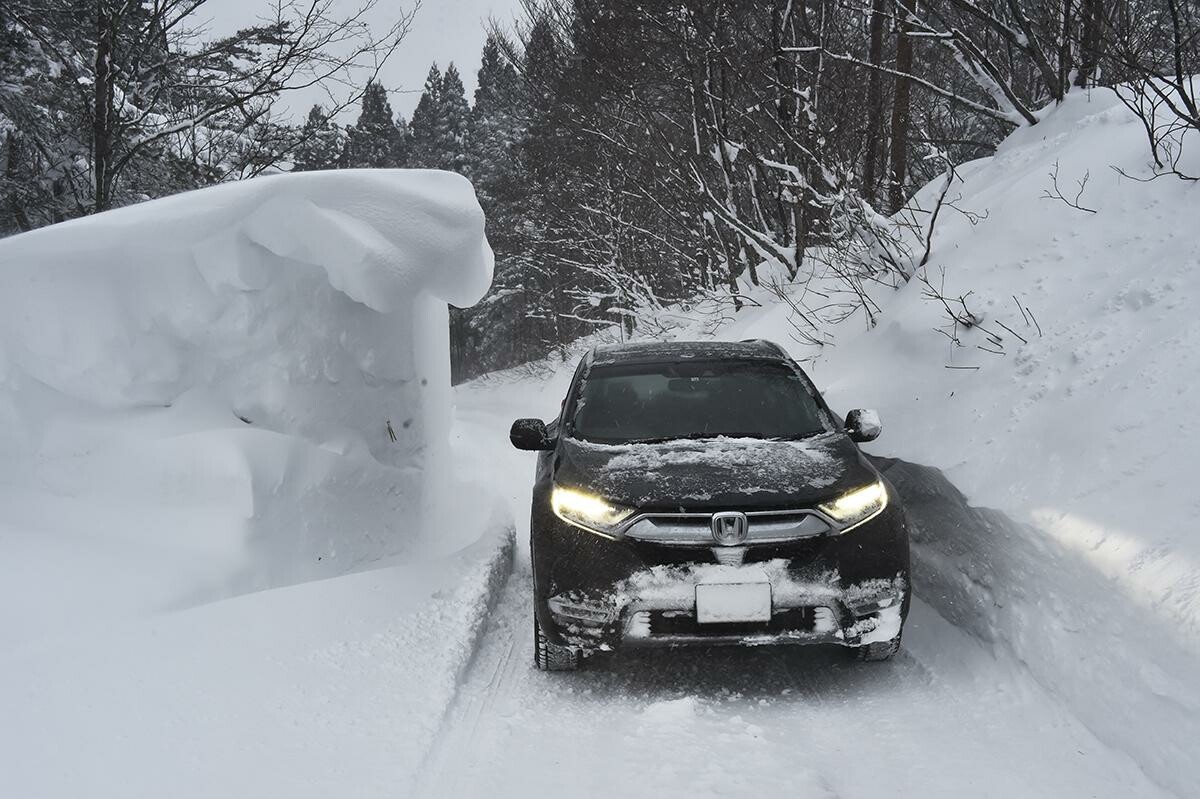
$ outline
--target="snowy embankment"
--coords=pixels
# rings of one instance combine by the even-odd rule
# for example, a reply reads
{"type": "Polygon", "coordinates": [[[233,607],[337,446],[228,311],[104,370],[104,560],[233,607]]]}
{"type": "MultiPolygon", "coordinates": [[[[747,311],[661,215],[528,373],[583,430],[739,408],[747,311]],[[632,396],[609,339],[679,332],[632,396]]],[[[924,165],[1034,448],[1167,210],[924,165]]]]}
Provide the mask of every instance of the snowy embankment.
{"type": "MultiPolygon", "coordinates": [[[[920,278],[896,292],[881,287],[871,293],[881,307],[877,328],[864,332],[861,315],[840,326],[835,342],[819,352],[793,341],[786,305],[748,310],[720,336],[774,338],[811,363],[810,372],[837,410],[871,406],[882,412],[884,435],[869,451],[939,468],[973,505],[1003,513],[963,514],[957,530],[917,530],[914,542],[916,590],[944,617],[1012,652],[1102,740],[1130,753],[1155,780],[1184,796],[1195,790],[1192,767],[1200,742],[1200,504],[1190,466],[1200,448],[1200,414],[1195,393],[1200,384],[1200,283],[1200,185],[1167,177],[1144,183],[1125,177],[1150,174],[1144,131],[1109,91],[1073,94],[1037,126],[1014,133],[993,156],[961,167],[951,188],[934,233],[931,259],[921,272],[961,316],[971,312],[980,325],[957,328],[920,278]],[[1077,208],[1042,195],[1052,191],[1054,170],[1062,193],[1072,200],[1087,177],[1077,208]]],[[[943,186],[939,179],[918,196],[921,207],[932,208],[943,186]]],[[[954,501],[954,497],[916,496],[916,502],[954,501]]],[[[910,491],[935,482],[911,479],[910,491]]]]}
{"type": "Polygon", "coordinates": [[[512,519],[478,475],[456,463],[448,441],[451,408],[445,303],[470,304],[487,289],[492,263],[478,206],[468,181],[446,173],[368,171],[274,177],[187,194],[0,240],[0,706],[0,796],[299,794],[338,792],[345,774],[381,793],[403,783],[424,755],[512,553],[512,519]]]}
{"type": "Polygon", "coordinates": [[[3,763],[0,794],[10,797],[154,797],[273,796],[304,797],[404,795],[432,743],[474,649],[491,601],[510,572],[512,533],[501,526],[455,557],[385,568],[258,593],[124,624],[110,624],[68,640],[44,642],[18,656],[0,657],[3,763]]]}

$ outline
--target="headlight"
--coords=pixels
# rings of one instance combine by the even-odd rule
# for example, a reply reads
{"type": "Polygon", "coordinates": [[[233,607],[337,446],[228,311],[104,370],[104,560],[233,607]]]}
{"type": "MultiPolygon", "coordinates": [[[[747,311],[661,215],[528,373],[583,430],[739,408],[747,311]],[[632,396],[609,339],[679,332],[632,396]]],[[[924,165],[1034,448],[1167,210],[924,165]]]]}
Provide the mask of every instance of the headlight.
{"type": "Polygon", "coordinates": [[[552,509],[559,518],[568,523],[610,538],[618,538],[618,529],[621,523],[634,513],[633,509],[614,505],[595,495],[574,489],[557,486],[552,489],[551,500],[552,509]]]}
{"type": "Polygon", "coordinates": [[[869,485],[847,493],[830,502],[817,506],[820,510],[839,524],[842,532],[872,518],[883,510],[887,503],[887,490],[880,480],[869,485]]]}

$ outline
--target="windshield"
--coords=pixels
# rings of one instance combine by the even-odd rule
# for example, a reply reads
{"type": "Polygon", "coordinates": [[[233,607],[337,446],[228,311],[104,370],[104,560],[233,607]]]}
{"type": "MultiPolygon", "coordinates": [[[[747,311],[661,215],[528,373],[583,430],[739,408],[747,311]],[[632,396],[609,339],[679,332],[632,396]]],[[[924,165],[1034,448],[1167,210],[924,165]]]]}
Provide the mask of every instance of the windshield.
{"type": "Polygon", "coordinates": [[[784,364],[761,362],[716,361],[661,364],[637,364],[594,367],[582,383],[572,422],[572,437],[594,442],[613,444],[724,436],[772,439],[800,438],[826,431],[821,411],[802,378],[784,364]]]}

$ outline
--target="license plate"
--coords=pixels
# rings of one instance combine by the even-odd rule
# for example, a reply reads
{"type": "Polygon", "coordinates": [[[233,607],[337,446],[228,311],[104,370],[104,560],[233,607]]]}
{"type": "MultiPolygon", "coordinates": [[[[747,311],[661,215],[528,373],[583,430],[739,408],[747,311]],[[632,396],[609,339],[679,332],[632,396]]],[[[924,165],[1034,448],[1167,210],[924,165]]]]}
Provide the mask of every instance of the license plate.
{"type": "Polygon", "coordinates": [[[697,623],[727,623],[770,622],[772,606],[771,587],[769,581],[748,583],[699,583],[695,589],[697,623]]]}

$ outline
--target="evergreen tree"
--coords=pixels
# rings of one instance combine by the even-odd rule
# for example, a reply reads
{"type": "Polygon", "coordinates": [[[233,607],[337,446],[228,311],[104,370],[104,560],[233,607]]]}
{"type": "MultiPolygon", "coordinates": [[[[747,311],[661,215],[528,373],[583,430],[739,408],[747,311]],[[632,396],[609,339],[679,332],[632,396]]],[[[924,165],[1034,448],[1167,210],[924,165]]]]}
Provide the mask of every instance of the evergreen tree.
{"type": "Polygon", "coordinates": [[[525,216],[523,248],[530,258],[530,266],[522,275],[522,292],[529,328],[525,335],[527,351],[543,354],[560,342],[576,337],[574,323],[566,322],[568,329],[564,329],[565,316],[570,314],[571,298],[563,291],[569,284],[567,263],[575,261],[575,254],[560,249],[577,250],[571,243],[571,235],[561,228],[565,218],[561,212],[572,199],[575,182],[571,179],[577,165],[571,154],[576,149],[568,134],[578,126],[563,124],[563,118],[572,115],[569,107],[557,101],[566,59],[563,48],[548,18],[542,16],[531,26],[525,46],[522,74],[524,83],[522,116],[527,120],[527,129],[517,150],[517,162],[525,187],[521,210],[525,216]]]}
{"type": "Polygon", "coordinates": [[[437,145],[439,121],[441,114],[441,106],[442,74],[435,62],[429,69],[422,95],[415,110],[409,127],[411,134],[410,165],[419,168],[437,168],[437,145]]]}
{"type": "Polygon", "coordinates": [[[343,164],[349,168],[394,168],[404,166],[405,134],[395,120],[384,86],[377,82],[369,82],[364,92],[361,112],[356,124],[348,129],[343,164]]]}
{"type": "Polygon", "coordinates": [[[295,151],[293,171],[309,171],[339,168],[347,141],[346,132],[328,116],[323,107],[319,104],[313,106],[301,131],[301,140],[295,151]]]}
{"type": "Polygon", "coordinates": [[[497,259],[492,290],[486,300],[460,313],[463,318],[452,325],[452,340],[462,339],[454,350],[463,354],[456,366],[454,376],[468,378],[485,371],[504,368],[525,359],[532,337],[527,311],[525,284],[532,268],[528,253],[526,198],[524,173],[513,156],[524,131],[522,82],[515,68],[503,57],[499,41],[490,36],[484,46],[468,137],[468,171],[487,219],[487,235],[497,259]]]}
{"type": "Polygon", "coordinates": [[[395,122],[397,133],[396,155],[397,165],[402,168],[412,168],[411,157],[412,138],[411,131],[411,126],[403,115],[397,115],[395,122]]]}
{"type": "Polygon", "coordinates": [[[439,98],[440,112],[438,131],[438,146],[440,151],[439,168],[464,174],[469,176],[468,142],[471,110],[465,95],[465,89],[457,69],[452,62],[443,77],[439,98]]]}
{"type": "Polygon", "coordinates": [[[412,125],[412,165],[416,167],[452,171],[469,176],[471,166],[468,149],[471,120],[471,112],[461,78],[455,66],[450,64],[443,76],[435,63],[429,71],[423,92],[413,116],[412,125]]]}
{"type": "MultiPolygon", "coordinates": [[[[423,126],[424,138],[420,140],[420,156],[414,161],[421,166],[455,172],[470,177],[471,163],[468,142],[471,119],[471,110],[465,95],[465,89],[455,65],[451,63],[437,86],[430,85],[436,74],[432,68],[421,102],[430,113],[424,118],[429,124],[423,126]]],[[[477,334],[480,328],[472,323],[474,314],[469,310],[451,308],[450,317],[450,333],[452,356],[452,377],[458,379],[465,377],[468,353],[478,350],[477,334]]]]}
{"type": "Polygon", "coordinates": [[[512,190],[516,189],[515,170],[512,160],[513,149],[522,134],[523,126],[520,120],[520,108],[522,101],[519,76],[513,66],[502,57],[498,42],[490,35],[484,47],[470,123],[469,146],[469,172],[486,212],[489,205],[511,199],[512,190]]]}

